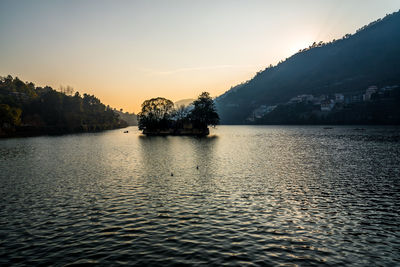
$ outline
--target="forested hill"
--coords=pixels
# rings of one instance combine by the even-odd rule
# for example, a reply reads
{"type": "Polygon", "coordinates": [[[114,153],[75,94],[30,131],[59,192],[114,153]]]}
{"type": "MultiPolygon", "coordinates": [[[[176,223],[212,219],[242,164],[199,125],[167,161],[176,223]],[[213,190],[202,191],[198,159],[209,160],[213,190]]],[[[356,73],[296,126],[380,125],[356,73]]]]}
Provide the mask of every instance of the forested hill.
{"type": "Polygon", "coordinates": [[[275,66],[271,66],[259,72],[250,80],[234,87],[216,99],[217,108],[223,124],[237,124],[246,123],[246,118],[258,107],[262,105],[268,106],[286,102],[293,97],[302,94],[309,94],[316,95],[340,93],[344,94],[357,91],[364,91],[369,85],[383,86],[400,85],[400,12],[395,12],[362,28],[352,35],[348,34],[339,40],[335,40],[329,43],[315,43],[310,47],[299,52],[275,66]]]}
{"type": "Polygon", "coordinates": [[[36,87],[33,83],[25,82],[11,76],[0,77],[0,136],[23,136],[44,134],[94,131],[126,127],[127,123],[111,108],[101,103],[99,99],[92,95],[84,94],[82,96],[77,92],[73,93],[72,88],[68,87],[63,89],[63,92],[56,91],[50,87],[36,87]]]}

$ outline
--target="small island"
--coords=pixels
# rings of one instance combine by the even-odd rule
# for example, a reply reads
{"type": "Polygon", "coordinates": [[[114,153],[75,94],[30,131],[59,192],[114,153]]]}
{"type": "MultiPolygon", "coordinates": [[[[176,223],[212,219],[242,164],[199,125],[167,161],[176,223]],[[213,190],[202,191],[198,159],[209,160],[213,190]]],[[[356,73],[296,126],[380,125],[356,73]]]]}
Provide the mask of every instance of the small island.
{"type": "Polygon", "coordinates": [[[150,99],[143,102],[141,111],[138,115],[138,124],[139,130],[142,130],[143,134],[148,135],[164,136],[169,135],[180,135],[203,136],[209,135],[209,126],[215,127],[219,122],[219,117],[213,100],[210,96],[208,92],[203,92],[193,103],[187,106],[182,105],[176,108],[173,102],[165,98],[159,97],[150,99]]]}

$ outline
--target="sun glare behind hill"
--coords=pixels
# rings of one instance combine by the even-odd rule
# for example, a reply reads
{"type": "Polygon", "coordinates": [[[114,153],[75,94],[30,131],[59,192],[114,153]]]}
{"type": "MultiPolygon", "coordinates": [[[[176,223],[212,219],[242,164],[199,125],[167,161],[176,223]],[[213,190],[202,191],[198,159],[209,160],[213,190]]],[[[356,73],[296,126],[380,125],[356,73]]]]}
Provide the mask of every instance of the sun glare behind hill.
{"type": "Polygon", "coordinates": [[[312,38],[304,38],[302,39],[293,41],[290,46],[288,56],[291,56],[295,54],[300,50],[310,47],[308,46],[313,45],[311,44],[317,40],[312,40],[312,38]]]}

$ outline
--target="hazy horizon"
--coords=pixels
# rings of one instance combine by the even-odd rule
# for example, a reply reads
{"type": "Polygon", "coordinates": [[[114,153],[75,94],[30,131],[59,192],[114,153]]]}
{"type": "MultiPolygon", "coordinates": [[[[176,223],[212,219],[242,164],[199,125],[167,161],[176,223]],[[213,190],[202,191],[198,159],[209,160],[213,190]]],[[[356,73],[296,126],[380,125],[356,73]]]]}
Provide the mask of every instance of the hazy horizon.
{"type": "Polygon", "coordinates": [[[258,71],[287,57],[317,41],[328,41],[339,38],[348,33],[354,33],[358,28],[399,9],[398,1],[388,0],[379,2],[373,1],[308,1],[304,2],[292,1],[204,1],[200,2],[186,1],[135,1],[131,2],[91,1],[70,2],[56,1],[0,1],[0,32],[2,39],[0,46],[0,76],[11,75],[20,77],[23,81],[32,81],[38,86],[48,85],[56,89],[63,85],[70,85],[77,91],[96,95],[103,103],[132,112],[138,112],[142,102],[150,97],[162,96],[175,101],[195,97],[203,91],[209,91],[213,97],[219,95],[238,83],[248,80],[258,71]]]}

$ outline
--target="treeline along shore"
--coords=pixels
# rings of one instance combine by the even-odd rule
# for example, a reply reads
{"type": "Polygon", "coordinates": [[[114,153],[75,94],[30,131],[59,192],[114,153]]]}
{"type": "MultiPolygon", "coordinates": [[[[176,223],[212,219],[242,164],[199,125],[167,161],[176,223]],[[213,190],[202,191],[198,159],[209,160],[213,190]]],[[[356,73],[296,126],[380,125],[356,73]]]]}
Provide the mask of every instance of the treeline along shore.
{"type": "MultiPolygon", "coordinates": [[[[10,76],[4,77],[0,77],[0,137],[34,136],[36,135],[57,134],[98,131],[111,129],[122,128],[128,126],[127,122],[120,117],[121,111],[117,111],[108,106],[104,105],[100,100],[93,95],[85,94],[82,95],[78,92],[74,92],[71,87],[61,87],[59,92],[48,86],[44,87],[37,87],[31,82],[23,82],[19,78],[10,76]]],[[[124,113],[123,115],[127,118],[131,117],[136,119],[136,115],[124,113]]]]}

